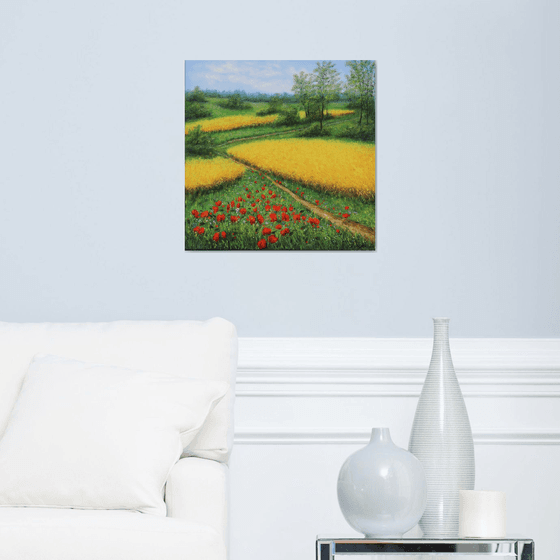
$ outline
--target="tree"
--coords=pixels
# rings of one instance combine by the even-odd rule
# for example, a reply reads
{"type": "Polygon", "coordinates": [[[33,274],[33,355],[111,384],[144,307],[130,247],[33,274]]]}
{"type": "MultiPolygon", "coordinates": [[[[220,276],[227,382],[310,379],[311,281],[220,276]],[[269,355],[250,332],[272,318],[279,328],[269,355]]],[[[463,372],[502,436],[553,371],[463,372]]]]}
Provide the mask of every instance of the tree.
{"type": "Polygon", "coordinates": [[[313,82],[312,89],[313,95],[319,106],[319,111],[320,128],[322,131],[323,125],[323,121],[330,102],[338,98],[342,89],[339,72],[337,71],[333,62],[329,61],[318,62],[316,67],[313,72],[313,82]]]}
{"type": "Polygon", "coordinates": [[[193,102],[204,103],[208,102],[207,101],[204,94],[201,89],[197,86],[196,86],[193,91],[186,94],[186,101],[193,102]]]}
{"type": "Polygon", "coordinates": [[[292,88],[296,98],[303,107],[306,119],[310,116],[312,97],[312,75],[305,72],[306,71],[302,71],[298,74],[293,74],[293,80],[294,82],[292,88]]]}
{"type": "Polygon", "coordinates": [[[192,120],[196,120],[211,117],[212,113],[205,106],[198,102],[188,102],[188,100],[185,104],[185,122],[192,120]]]}
{"type": "Polygon", "coordinates": [[[366,74],[366,89],[367,93],[366,98],[367,101],[366,106],[366,125],[369,121],[370,116],[372,121],[375,126],[375,111],[376,89],[376,65],[375,61],[370,61],[371,63],[368,67],[366,74]]]}
{"type": "Polygon", "coordinates": [[[199,124],[198,126],[188,132],[185,136],[185,158],[188,154],[198,156],[208,156],[213,155],[214,149],[214,141],[209,132],[204,132],[199,124]]]}
{"type": "Polygon", "coordinates": [[[374,101],[375,91],[375,61],[361,60],[359,61],[347,61],[346,64],[350,69],[350,73],[346,78],[345,91],[351,99],[356,99],[356,104],[360,109],[359,125],[361,125],[364,114],[366,118],[366,125],[369,124],[370,116],[373,121],[375,106],[374,101]]]}
{"type": "Polygon", "coordinates": [[[218,103],[221,107],[230,109],[239,110],[245,110],[251,108],[251,105],[248,103],[244,103],[242,99],[241,94],[236,92],[229,96],[225,102],[218,103]]]}
{"type": "Polygon", "coordinates": [[[283,100],[278,94],[276,94],[270,98],[268,102],[268,106],[262,109],[255,114],[258,116],[262,116],[274,114],[278,114],[282,112],[283,100]]]}
{"type": "Polygon", "coordinates": [[[297,108],[293,107],[283,110],[279,115],[278,119],[274,123],[274,125],[279,127],[284,126],[296,126],[300,124],[301,120],[297,108]]]}

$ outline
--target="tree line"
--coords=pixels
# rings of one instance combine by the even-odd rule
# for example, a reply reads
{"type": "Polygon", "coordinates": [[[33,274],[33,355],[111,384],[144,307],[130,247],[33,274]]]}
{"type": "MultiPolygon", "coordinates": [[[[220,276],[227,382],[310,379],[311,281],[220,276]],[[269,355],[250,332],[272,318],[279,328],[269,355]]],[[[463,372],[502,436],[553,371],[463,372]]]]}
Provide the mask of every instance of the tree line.
{"type": "Polygon", "coordinates": [[[283,103],[296,103],[297,101],[294,95],[286,92],[279,94],[272,94],[257,92],[252,92],[248,93],[243,90],[225,91],[219,91],[215,89],[201,89],[197,86],[192,90],[187,90],[185,93],[187,101],[197,101],[200,99],[198,98],[193,99],[193,94],[197,92],[205,97],[227,99],[235,96],[243,102],[268,102],[274,97],[280,97],[283,103]]]}

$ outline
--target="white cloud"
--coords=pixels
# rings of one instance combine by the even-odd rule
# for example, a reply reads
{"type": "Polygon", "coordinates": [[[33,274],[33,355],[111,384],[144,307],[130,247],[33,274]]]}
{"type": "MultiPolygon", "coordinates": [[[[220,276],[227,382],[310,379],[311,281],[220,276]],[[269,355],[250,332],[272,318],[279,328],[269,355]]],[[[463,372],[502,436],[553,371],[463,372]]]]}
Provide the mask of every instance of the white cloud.
{"type": "Polygon", "coordinates": [[[289,78],[286,78],[286,70],[283,71],[280,63],[269,61],[255,61],[249,62],[225,61],[217,63],[211,62],[206,64],[207,71],[197,72],[192,78],[202,77],[207,80],[210,86],[218,88],[222,87],[226,88],[227,83],[235,84],[237,88],[241,89],[245,86],[250,86],[258,91],[268,93],[285,92],[290,92],[292,85],[291,73],[289,73],[289,78]]]}

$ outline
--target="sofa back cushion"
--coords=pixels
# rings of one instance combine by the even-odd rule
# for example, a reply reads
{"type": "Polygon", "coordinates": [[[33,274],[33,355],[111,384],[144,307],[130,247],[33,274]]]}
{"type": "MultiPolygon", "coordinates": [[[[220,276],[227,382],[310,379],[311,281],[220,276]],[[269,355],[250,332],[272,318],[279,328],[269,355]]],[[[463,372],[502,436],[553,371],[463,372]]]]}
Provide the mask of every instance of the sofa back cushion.
{"type": "Polygon", "coordinates": [[[234,326],[226,320],[215,318],[207,321],[121,321],[102,323],[12,323],[0,322],[0,436],[3,434],[29,365],[36,354],[52,354],[72,359],[147,371],[164,373],[192,378],[230,382],[229,391],[210,414],[195,440],[184,451],[182,456],[194,456],[227,462],[233,439],[233,405],[237,356],[237,339],[234,326]]]}

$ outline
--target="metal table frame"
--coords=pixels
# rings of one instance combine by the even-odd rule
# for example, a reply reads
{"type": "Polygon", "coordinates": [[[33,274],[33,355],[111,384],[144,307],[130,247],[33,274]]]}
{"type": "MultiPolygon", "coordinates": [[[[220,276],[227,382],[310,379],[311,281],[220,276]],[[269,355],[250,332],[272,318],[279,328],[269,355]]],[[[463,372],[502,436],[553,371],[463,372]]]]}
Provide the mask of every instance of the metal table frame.
{"type": "Polygon", "coordinates": [[[420,555],[425,554],[430,556],[436,553],[452,555],[457,554],[467,554],[492,556],[499,554],[508,556],[515,560],[534,560],[534,543],[531,539],[516,537],[512,537],[500,539],[424,539],[412,538],[390,539],[376,539],[353,537],[346,538],[319,535],[316,540],[316,560],[333,560],[345,557],[369,555],[375,554],[388,556],[392,554],[411,555],[420,555]]]}

